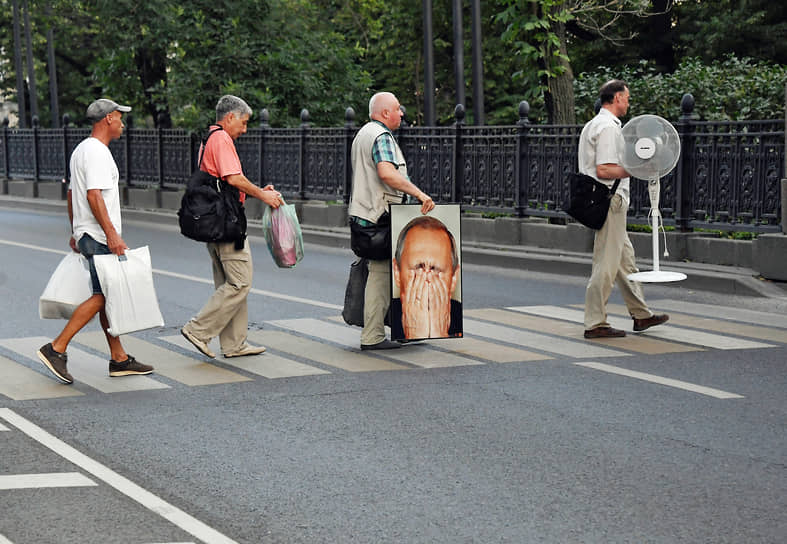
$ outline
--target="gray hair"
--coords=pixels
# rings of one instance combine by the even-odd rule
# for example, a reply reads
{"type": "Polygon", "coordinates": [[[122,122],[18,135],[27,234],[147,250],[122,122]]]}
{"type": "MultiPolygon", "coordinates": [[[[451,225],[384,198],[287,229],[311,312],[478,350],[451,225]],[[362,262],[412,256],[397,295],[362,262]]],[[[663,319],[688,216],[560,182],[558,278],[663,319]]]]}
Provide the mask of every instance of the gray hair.
{"type": "Polygon", "coordinates": [[[252,110],[244,100],[234,95],[224,95],[219,100],[216,106],[216,121],[218,122],[224,119],[229,113],[233,113],[239,116],[247,115],[251,116],[253,112],[252,110]]]}
{"type": "Polygon", "coordinates": [[[435,230],[444,231],[447,235],[451,245],[452,269],[455,270],[459,264],[455,240],[453,236],[444,223],[434,217],[421,215],[413,219],[405,225],[398,235],[395,257],[398,266],[400,266],[402,253],[403,253],[405,241],[407,234],[412,228],[416,227],[428,230],[435,230]]]}

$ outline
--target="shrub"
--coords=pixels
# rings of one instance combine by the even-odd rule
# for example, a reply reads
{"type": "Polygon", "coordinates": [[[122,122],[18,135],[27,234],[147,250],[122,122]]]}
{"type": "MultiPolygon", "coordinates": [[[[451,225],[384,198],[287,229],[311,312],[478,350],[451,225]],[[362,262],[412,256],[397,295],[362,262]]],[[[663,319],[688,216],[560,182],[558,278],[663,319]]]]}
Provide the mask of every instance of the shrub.
{"type": "Polygon", "coordinates": [[[577,123],[583,123],[593,117],[593,106],[600,86],[609,79],[620,78],[627,82],[631,91],[630,117],[647,113],[658,115],[670,120],[677,120],[681,113],[680,104],[683,94],[692,93],[696,104],[694,113],[704,120],[755,120],[784,118],[785,104],[785,84],[787,80],[787,66],[728,55],[725,59],[707,65],[697,58],[685,58],[672,75],[657,73],[651,63],[643,61],[636,65],[619,68],[601,67],[593,72],[584,72],[578,75],[574,82],[577,123]]]}

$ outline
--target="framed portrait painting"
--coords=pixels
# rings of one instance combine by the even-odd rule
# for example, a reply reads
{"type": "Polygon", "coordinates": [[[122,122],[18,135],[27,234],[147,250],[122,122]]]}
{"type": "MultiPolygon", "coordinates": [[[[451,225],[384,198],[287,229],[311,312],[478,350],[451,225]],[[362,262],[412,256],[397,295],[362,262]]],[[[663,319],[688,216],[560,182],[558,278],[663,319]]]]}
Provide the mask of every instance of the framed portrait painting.
{"type": "Polygon", "coordinates": [[[414,340],[462,337],[461,242],[460,206],[456,204],[438,205],[426,215],[421,214],[421,205],[393,204],[391,208],[391,302],[390,311],[391,340],[414,340]]]}

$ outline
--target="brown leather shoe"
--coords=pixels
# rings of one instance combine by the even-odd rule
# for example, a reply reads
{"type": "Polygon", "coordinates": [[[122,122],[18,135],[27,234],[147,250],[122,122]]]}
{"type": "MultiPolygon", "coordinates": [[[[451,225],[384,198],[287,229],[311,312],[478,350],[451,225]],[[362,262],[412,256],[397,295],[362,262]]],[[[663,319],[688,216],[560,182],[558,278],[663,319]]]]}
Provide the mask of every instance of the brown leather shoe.
{"type": "Polygon", "coordinates": [[[668,321],[669,317],[667,314],[655,314],[650,317],[643,319],[633,319],[634,323],[633,328],[634,331],[643,331],[651,327],[662,324],[668,321]]]}
{"type": "Polygon", "coordinates": [[[595,327],[597,328],[586,330],[584,332],[584,338],[588,339],[599,338],[609,338],[624,337],[626,336],[626,332],[622,330],[609,327],[595,327]]]}

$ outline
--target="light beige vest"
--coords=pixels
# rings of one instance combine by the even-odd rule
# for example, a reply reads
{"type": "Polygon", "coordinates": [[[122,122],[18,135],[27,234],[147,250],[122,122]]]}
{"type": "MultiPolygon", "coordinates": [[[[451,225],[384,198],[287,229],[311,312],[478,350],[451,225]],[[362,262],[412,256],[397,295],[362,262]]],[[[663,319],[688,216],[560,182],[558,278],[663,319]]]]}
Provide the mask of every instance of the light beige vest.
{"type": "MultiPolygon", "coordinates": [[[[353,141],[351,150],[352,180],[352,191],[348,214],[376,223],[383,213],[388,210],[388,203],[402,203],[403,193],[388,186],[379,178],[372,154],[373,145],[377,138],[385,132],[391,132],[378,122],[369,122],[360,129],[353,141]]],[[[395,165],[400,173],[408,179],[406,163],[402,152],[395,140],[395,165]]]]}

